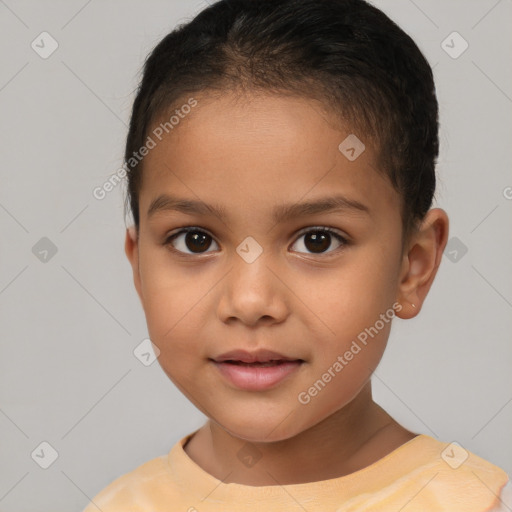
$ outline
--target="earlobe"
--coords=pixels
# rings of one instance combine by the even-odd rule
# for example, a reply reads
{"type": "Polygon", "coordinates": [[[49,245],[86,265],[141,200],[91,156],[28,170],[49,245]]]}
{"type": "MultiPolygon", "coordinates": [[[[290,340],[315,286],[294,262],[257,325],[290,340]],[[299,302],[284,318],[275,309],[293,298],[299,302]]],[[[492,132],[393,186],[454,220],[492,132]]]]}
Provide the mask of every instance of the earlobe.
{"type": "Polygon", "coordinates": [[[125,244],[125,253],[131,265],[132,269],[134,284],[142,304],[143,306],[143,300],[139,264],[138,232],[135,226],[131,226],[126,229],[125,244]]]}
{"type": "Polygon", "coordinates": [[[403,256],[403,260],[398,291],[398,300],[403,308],[397,313],[398,317],[406,319],[417,315],[431,287],[441,261],[448,237],[449,223],[448,217],[445,211],[439,208],[429,210],[417,231],[413,236],[406,252],[403,256]]]}

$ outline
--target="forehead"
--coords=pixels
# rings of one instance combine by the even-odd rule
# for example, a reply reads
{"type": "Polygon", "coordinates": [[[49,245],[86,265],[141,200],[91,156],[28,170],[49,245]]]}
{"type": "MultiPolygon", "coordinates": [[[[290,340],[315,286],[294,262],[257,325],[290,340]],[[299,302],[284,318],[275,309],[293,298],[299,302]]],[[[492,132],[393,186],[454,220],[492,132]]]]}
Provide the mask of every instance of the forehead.
{"type": "MultiPolygon", "coordinates": [[[[399,209],[398,197],[387,178],[376,170],[374,149],[362,135],[352,134],[350,127],[335,123],[323,104],[303,97],[262,94],[241,97],[227,92],[223,97],[194,96],[198,104],[192,110],[184,109],[177,123],[162,130],[161,141],[153,135],[155,145],[145,157],[140,202],[141,218],[145,217],[148,210],[159,196],[166,192],[190,199],[218,205],[229,215],[232,209],[245,216],[257,216],[265,211],[275,213],[277,204],[302,201],[339,194],[354,202],[369,205],[372,213],[384,208],[399,209]]],[[[150,136],[163,124],[152,126],[150,136]]]]}

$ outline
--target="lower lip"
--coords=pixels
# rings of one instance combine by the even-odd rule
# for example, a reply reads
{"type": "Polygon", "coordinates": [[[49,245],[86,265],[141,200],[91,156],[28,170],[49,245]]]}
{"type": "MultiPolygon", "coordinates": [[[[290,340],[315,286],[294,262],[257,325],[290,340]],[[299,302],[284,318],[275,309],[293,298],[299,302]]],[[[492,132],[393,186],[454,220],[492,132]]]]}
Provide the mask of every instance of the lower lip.
{"type": "Polygon", "coordinates": [[[230,363],[213,361],[215,365],[224,376],[233,384],[239,388],[251,391],[259,391],[271,388],[280,382],[299,368],[303,362],[299,361],[286,361],[276,365],[267,367],[239,365],[230,363]]]}

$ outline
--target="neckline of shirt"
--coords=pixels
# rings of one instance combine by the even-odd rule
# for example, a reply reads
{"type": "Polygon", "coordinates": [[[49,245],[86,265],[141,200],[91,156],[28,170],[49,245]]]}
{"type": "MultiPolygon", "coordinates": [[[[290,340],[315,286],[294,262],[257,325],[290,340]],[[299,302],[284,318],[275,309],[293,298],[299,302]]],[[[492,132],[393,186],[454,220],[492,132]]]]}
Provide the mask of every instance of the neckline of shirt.
{"type": "Polygon", "coordinates": [[[167,456],[167,469],[171,474],[172,480],[176,482],[182,491],[188,490],[191,495],[209,497],[217,500],[237,498],[254,499],[270,498],[274,500],[285,499],[289,500],[291,495],[298,500],[307,500],[317,493],[341,492],[348,498],[360,492],[364,492],[373,487],[377,490],[393,483],[420,465],[432,463],[433,458],[439,457],[443,443],[425,434],[419,434],[393,450],[380,459],[361,469],[349,474],[329,479],[297,484],[254,486],[235,483],[225,483],[209,473],[191,459],[184,449],[184,445],[197,431],[197,430],[184,437],[174,445],[167,456]]]}

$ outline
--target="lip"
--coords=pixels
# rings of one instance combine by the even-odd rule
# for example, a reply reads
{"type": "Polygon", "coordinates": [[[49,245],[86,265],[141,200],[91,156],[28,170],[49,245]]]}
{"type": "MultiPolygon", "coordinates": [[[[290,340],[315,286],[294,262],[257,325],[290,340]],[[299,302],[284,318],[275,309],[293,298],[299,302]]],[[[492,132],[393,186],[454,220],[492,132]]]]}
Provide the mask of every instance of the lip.
{"type": "Polygon", "coordinates": [[[292,357],[285,356],[276,352],[266,349],[262,349],[252,352],[237,349],[224,353],[217,357],[213,358],[213,361],[220,363],[226,361],[238,361],[246,363],[253,363],[258,362],[262,363],[272,361],[302,361],[301,359],[292,357]]]}
{"type": "Polygon", "coordinates": [[[299,369],[303,365],[304,360],[283,360],[267,367],[257,366],[248,366],[226,361],[218,361],[212,360],[212,362],[229,382],[241,389],[249,391],[261,391],[272,388],[299,369]]]}

